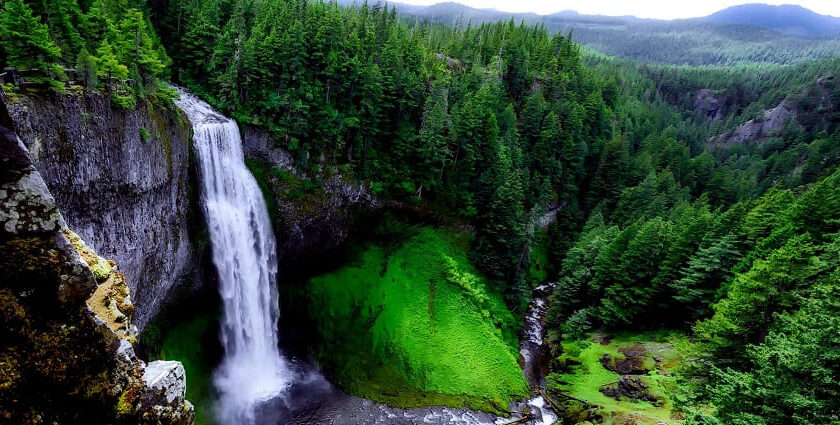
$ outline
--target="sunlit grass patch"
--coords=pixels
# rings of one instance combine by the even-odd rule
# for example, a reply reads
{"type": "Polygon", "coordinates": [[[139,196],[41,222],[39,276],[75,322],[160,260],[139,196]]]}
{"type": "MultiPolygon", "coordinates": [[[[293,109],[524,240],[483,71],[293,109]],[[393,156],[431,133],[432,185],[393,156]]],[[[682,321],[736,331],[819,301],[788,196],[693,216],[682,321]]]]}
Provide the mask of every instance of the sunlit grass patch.
{"type": "Polygon", "coordinates": [[[413,228],[413,235],[394,246],[369,245],[363,248],[354,261],[333,272],[310,279],[310,309],[324,340],[319,355],[326,367],[347,392],[400,407],[440,404],[458,407],[462,406],[502,412],[511,399],[525,397],[528,388],[518,364],[517,320],[506,307],[500,295],[488,289],[485,281],[467,260],[465,237],[441,229],[413,228]]]}

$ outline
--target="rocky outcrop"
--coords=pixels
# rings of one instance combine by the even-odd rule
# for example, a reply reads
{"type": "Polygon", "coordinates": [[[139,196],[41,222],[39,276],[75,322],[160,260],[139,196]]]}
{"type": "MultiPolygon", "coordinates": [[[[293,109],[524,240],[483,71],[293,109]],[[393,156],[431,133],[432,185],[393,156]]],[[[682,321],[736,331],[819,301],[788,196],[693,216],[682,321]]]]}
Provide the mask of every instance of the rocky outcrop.
{"type": "Polygon", "coordinates": [[[272,201],[270,205],[278,247],[278,260],[287,264],[310,259],[316,255],[335,248],[345,241],[352,231],[354,221],[358,214],[380,207],[380,202],[368,192],[366,186],[337,174],[326,177],[322,183],[314,183],[296,171],[292,157],[284,150],[275,146],[267,133],[251,127],[246,127],[243,132],[243,150],[246,157],[257,160],[270,169],[262,176],[258,176],[271,192],[272,201]]]}
{"type": "Polygon", "coordinates": [[[836,130],[840,121],[840,87],[834,74],[827,74],[820,77],[813,83],[807,86],[799,93],[790,95],[774,108],[763,111],[758,117],[745,122],[729,132],[710,138],[707,142],[707,147],[711,148],[720,147],[728,147],[736,144],[753,143],[762,143],[781,134],[789,123],[799,129],[810,132],[826,131],[829,135],[836,130]]]}
{"type": "Polygon", "coordinates": [[[180,382],[169,391],[160,391],[156,382],[144,379],[147,372],[160,369],[162,365],[154,363],[147,365],[136,356],[132,344],[137,331],[131,324],[133,309],[126,282],[114,263],[101,258],[69,229],[45,183],[20,139],[9,129],[0,126],[0,277],[0,363],[0,423],[31,424],[192,424],[194,415],[193,406],[184,399],[184,375],[180,374],[169,380],[180,382]]]}
{"type": "Polygon", "coordinates": [[[790,100],[786,99],[776,107],[763,112],[761,116],[750,120],[737,127],[730,133],[724,134],[710,140],[709,147],[728,147],[734,144],[745,143],[759,143],[777,135],[789,119],[795,117],[796,113],[793,104],[790,100]]]}
{"type": "Polygon", "coordinates": [[[141,102],[134,111],[125,111],[114,108],[107,96],[96,94],[67,94],[36,97],[17,97],[7,105],[11,119],[68,223],[98,253],[119,263],[136,303],[135,323],[142,329],[154,315],[173,288],[191,280],[191,272],[195,270],[194,251],[189,233],[190,125],[174,106],[163,107],[141,102]]]}
{"type": "Polygon", "coordinates": [[[638,344],[633,346],[621,347],[619,350],[621,356],[612,356],[608,354],[604,354],[600,361],[603,367],[620,375],[641,375],[646,374],[655,369],[655,360],[650,356],[642,345],[638,344]]]}
{"type": "Polygon", "coordinates": [[[599,391],[606,396],[619,401],[625,399],[650,402],[656,406],[661,406],[662,402],[649,393],[649,386],[643,377],[635,376],[625,375],[620,377],[619,381],[601,387],[599,391]]]}
{"type": "Polygon", "coordinates": [[[722,118],[723,114],[723,107],[727,100],[725,96],[717,95],[712,91],[708,89],[700,89],[692,98],[692,109],[701,113],[710,121],[716,121],[722,118]]]}

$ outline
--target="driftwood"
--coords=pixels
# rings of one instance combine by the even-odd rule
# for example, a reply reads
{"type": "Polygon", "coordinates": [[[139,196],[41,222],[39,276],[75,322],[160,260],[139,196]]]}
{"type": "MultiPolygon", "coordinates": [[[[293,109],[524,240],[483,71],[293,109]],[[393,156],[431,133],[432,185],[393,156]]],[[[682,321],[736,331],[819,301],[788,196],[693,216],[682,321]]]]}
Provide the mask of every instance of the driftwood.
{"type": "Polygon", "coordinates": [[[504,423],[501,425],[512,425],[522,423],[531,419],[533,419],[534,414],[531,413],[524,415],[521,417],[504,423]]]}

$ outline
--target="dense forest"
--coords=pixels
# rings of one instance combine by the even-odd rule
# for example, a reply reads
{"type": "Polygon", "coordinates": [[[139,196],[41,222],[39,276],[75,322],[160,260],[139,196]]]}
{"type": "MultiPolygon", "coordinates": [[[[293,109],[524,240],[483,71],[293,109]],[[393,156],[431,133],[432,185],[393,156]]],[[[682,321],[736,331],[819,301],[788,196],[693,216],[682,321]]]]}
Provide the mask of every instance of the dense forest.
{"type": "MultiPolygon", "coordinates": [[[[753,9],[739,10],[735,7],[724,10],[728,15],[666,21],[623,16],[584,15],[568,10],[548,15],[538,15],[531,13],[510,13],[492,9],[478,9],[451,2],[442,2],[425,7],[396,3],[398,12],[418,19],[458,26],[511,19],[527,22],[532,25],[545,25],[550,32],[573,33],[575,40],[586,47],[608,55],[649,63],[694,66],[715,65],[720,66],[790,64],[799,64],[836,57],[838,46],[836,23],[825,23],[837,19],[819,15],[798,6],[788,6],[792,10],[760,4],[752,4],[753,9]],[[785,29],[810,35],[806,37],[791,35],[785,29]]],[[[347,4],[362,4],[347,0],[347,4]]]]}
{"type": "MultiPolygon", "coordinates": [[[[550,279],[557,281],[548,312],[548,338],[554,359],[564,358],[564,342],[584,339],[594,331],[676,330],[692,338],[691,355],[679,371],[675,408],[689,424],[828,424],[840,421],[840,273],[840,78],[835,44],[809,44],[797,38],[777,46],[778,34],[752,28],[743,42],[719,48],[712,59],[641,57],[654,64],[607,56],[576,44],[583,32],[551,32],[547,26],[510,20],[452,25],[404,17],[385,4],[344,7],[332,2],[296,0],[122,0],[2,1],[0,64],[26,71],[33,90],[105,92],[119,107],[133,109],[138,98],[175,96],[166,82],[181,84],[240,122],[268,131],[276,145],[290,152],[301,175],[316,182],[341,173],[364,183],[373,195],[415,208],[435,210],[450,223],[465,224],[472,230],[469,259],[516,315],[524,312],[531,298],[531,259],[541,252],[550,279]],[[784,103],[793,113],[761,137],[733,142],[729,135],[745,121],[764,122],[767,111],[784,103]],[[540,216],[554,210],[558,217],[545,234],[536,229],[540,216]],[[720,106],[711,113],[697,104],[703,90],[720,106]],[[733,65],[729,66],[664,65],[660,63],[733,65]]],[[[547,393],[564,401],[562,376],[573,364],[553,360],[547,393]]],[[[634,48],[638,40],[617,35],[598,42],[607,55],[634,48]]],[[[688,46],[647,50],[653,54],[705,55],[688,46]]]]}

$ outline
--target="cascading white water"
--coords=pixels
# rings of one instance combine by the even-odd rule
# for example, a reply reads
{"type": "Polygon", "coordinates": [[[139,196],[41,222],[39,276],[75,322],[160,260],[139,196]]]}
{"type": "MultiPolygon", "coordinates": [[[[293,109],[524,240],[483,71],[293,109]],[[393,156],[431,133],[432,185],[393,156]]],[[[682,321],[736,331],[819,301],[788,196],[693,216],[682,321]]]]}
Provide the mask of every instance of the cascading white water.
{"type": "Polygon", "coordinates": [[[236,122],[221,115],[204,102],[183,90],[179,90],[180,99],[175,102],[188,116],[193,126],[195,147],[201,182],[201,199],[212,245],[213,259],[219,275],[219,289],[223,303],[223,314],[220,337],[224,351],[224,359],[212,378],[220,394],[217,416],[221,423],[227,425],[246,425],[255,423],[256,409],[261,403],[276,397],[291,385],[294,376],[278,349],[277,323],[279,315],[278,297],[275,282],[277,263],[274,237],[266,205],[256,181],[244,163],[239,131],[236,122]]]}

